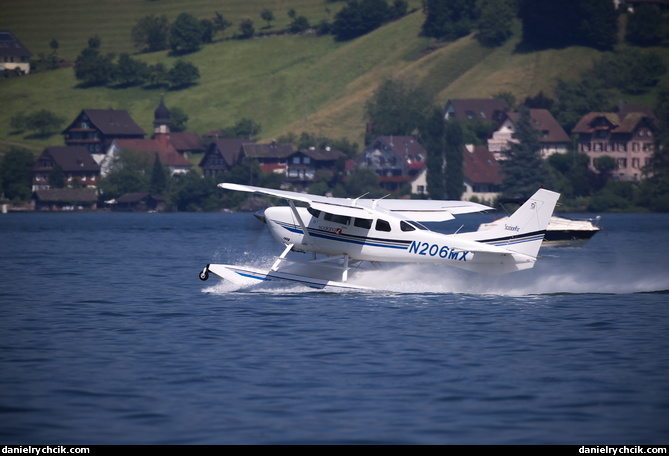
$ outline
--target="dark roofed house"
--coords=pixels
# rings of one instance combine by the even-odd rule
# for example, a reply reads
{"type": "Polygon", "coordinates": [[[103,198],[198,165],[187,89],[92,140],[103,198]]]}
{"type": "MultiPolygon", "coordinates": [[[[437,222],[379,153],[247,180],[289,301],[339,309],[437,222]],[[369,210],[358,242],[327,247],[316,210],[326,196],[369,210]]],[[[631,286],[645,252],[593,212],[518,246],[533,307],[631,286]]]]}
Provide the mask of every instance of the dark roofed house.
{"type": "Polygon", "coordinates": [[[114,210],[123,211],[163,211],[165,208],[165,197],[158,195],[153,195],[149,193],[127,193],[117,198],[113,207],[114,210]]]}
{"type": "Polygon", "coordinates": [[[89,188],[65,188],[63,189],[40,189],[35,191],[33,195],[35,206],[35,210],[44,211],[69,210],[95,210],[97,207],[97,194],[95,189],[89,188]]]}
{"type": "Polygon", "coordinates": [[[297,151],[290,155],[287,160],[286,171],[286,181],[298,186],[307,186],[314,182],[317,172],[323,173],[327,173],[328,180],[333,176],[337,169],[337,162],[341,162],[341,168],[344,168],[346,156],[343,152],[329,148],[321,149],[311,148],[297,151]]]}
{"type": "Polygon", "coordinates": [[[146,134],[144,130],[136,124],[127,110],[103,109],[84,109],[62,133],[66,144],[72,146],[76,145],[86,147],[91,154],[96,154],[96,161],[100,162],[113,141],[117,139],[143,139],[146,134]]]}
{"type": "Polygon", "coordinates": [[[30,74],[30,60],[32,53],[14,36],[12,32],[4,30],[0,30],[0,72],[13,71],[22,74],[30,74]]]}
{"type": "Polygon", "coordinates": [[[445,108],[445,119],[458,119],[463,121],[472,120],[499,122],[503,120],[505,114],[510,109],[508,104],[504,99],[498,98],[469,98],[465,99],[449,99],[445,108]]]}
{"type": "Polygon", "coordinates": [[[411,182],[414,178],[425,166],[427,154],[423,146],[413,136],[378,136],[364,150],[359,163],[360,167],[374,170],[379,176],[381,186],[390,191],[396,191],[404,185],[411,182]]]}
{"type": "Polygon", "coordinates": [[[171,132],[169,139],[171,144],[178,152],[186,157],[192,154],[203,153],[205,150],[205,146],[200,135],[194,132],[171,132]]]}
{"type": "Polygon", "coordinates": [[[246,143],[242,144],[241,155],[241,160],[257,160],[262,171],[268,174],[270,173],[285,174],[286,170],[287,162],[288,157],[293,154],[294,150],[293,145],[288,143],[278,143],[274,141],[270,143],[246,143]]]}
{"type": "Polygon", "coordinates": [[[100,167],[88,152],[86,148],[79,146],[52,146],[44,149],[40,156],[36,160],[31,170],[32,176],[32,187],[33,191],[40,189],[47,189],[51,188],[50,181],[50,177],[53,170],[56,165],[60,166],[63,172],[66,186],[71,186],[96,187],[98,179],[100,175],[100,167]]]}
{"type": "Polygon", "coordinates": [[[205,176],[214,176],[220,173],[226,172],[240,163],[242,156],[242,144],[253,144],[254,140],[233,138],[221,138],[210,143],[203,156],[199,164],[205,176]]]}

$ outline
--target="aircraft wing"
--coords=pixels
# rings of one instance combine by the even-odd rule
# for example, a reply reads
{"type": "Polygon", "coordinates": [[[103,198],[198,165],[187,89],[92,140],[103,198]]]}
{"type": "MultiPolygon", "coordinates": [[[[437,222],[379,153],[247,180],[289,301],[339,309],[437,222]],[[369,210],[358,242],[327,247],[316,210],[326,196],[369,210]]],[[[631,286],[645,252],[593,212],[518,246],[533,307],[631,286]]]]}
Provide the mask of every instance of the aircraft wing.
{"type": "Polygon", "coordinates": [[[390,212],[420,222],[437,222],[450,220],[454,218],[453,214],[461,214],[486,211],[494,208],[480,204],[464,201],[384,199],[365,199],[333,198],[322,196],[230,183],[219,183],[218,187],[230,190],[261,194],[306,203],[315,209],[340,215],[356,217],[361,215],[361,211],[373,211],[390,212]]]}

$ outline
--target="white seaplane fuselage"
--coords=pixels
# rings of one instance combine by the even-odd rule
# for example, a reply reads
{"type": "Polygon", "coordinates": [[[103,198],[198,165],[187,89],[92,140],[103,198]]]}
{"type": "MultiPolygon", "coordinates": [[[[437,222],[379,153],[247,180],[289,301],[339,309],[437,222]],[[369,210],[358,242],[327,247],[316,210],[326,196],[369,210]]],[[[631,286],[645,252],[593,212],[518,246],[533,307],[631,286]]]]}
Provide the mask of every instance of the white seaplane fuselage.
{"type": "Polygon", "coordinates": [[[267,224],[273,237],[285,246],[283,252],[277,259],[271,269],[266,271],[244,266],[209,264],[199,275],[205,281],[210,272],[224,280],[292,280],[316,286],[333,285],[333,280],[303,276],[284,266],[289,252],[312,252],[312,259],[304,264],[315,271],[327,261],[343,260],[341,279],[335,283],[339,286],[347,286],[349,262],[438,263],[487,274],[502,274],[530,268],[534,266],[550,218],[559,197],[558,193],[540,189],[502,224],[489,230],[464,233],[445,234],[431,231],[420,223],[451,220],[457,215],[492,209],[473,202],[431,200],[422,201],[382,199],[376,200],[334,198],[235,184],[223,183],[218,186],[230,190],[241,191],[281,198],[288,202],[288,206],[274,206],[265,210],[262,218],[267,224]],[[315,255],[324,255],[326,259],[317,259],[315,255]],[[295,203],[308,206],[299,208],[295,203]]]}
{"type": "MultiPolygon", "coordinates": [[[[449,235],[431,231],[419,223],[389,213],[379,217],[369,213],[362,213],[357,217],[344,216],[302,207],[296,209],[308,232],[307,237],[290,207],[271,207],[265,210],[264,217],[274,238],[285,245],[293,245],[293,250],[313,252],[330,256],[346,255],[353,260],[383,262],[404,262],[409,263],[422,262],[446,264],[466,269],[475,269],[489,263],[492,258],[487,253],[505,256],[492,261],[506,264],[505,270],[514,263],[516,270],[532,267],[536,257],[519,252],[511,252],[504,247],[509,245],[510,238],[515,232],[510,232],[507,238],[497,236],[495,242],[500,245],[482,243],[467,233],[449,235]]],[[[534,233],[523,238],[522,242],[540,245],[544,233],[534,233]]],[[[513,240],[518,245],[521,241],[516,236],[513,240]]]]}

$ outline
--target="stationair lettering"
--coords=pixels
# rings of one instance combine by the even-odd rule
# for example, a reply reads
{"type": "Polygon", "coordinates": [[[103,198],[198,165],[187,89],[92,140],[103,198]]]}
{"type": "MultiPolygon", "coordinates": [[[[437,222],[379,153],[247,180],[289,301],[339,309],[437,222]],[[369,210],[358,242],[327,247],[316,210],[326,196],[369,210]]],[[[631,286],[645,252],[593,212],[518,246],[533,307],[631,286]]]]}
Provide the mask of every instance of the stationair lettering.
{"type": "Polygon", "coordinates": [[[457,251],[447,246],[441,246],[437,244],[431,244],[424,242],[413,241],[409,248],[409,253],[426,256],[438,257],[451,260],[460,261],[467,261],[467,255],[469,255],[470,251],[457,251]]]}

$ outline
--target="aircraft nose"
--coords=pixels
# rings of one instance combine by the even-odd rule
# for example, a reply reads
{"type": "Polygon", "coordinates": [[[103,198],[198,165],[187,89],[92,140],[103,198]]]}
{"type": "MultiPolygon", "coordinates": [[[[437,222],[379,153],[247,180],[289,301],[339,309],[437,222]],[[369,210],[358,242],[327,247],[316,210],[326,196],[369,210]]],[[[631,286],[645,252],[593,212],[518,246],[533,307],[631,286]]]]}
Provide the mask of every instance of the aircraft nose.
{"type": "Polygon", "coordinates": [[[264,223],[266,223],[266,219],[265,215],[264,210],[259,210],[253,214],[257,219],[264,223]]]}

